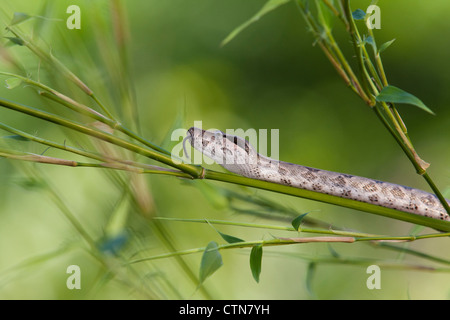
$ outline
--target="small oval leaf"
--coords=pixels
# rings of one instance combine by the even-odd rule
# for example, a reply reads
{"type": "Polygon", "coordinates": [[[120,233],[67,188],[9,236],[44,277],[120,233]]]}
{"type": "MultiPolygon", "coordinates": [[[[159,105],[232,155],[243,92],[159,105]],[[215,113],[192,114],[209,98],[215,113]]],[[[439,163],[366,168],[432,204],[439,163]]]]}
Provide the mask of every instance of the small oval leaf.
{"type": "Polygon", "coordinates": [[[356,20],[363,20],[365,17],[366,13],[361,9],[356,9],[352,14],[353,19],[356,20]]]}
{"type": "Polygon", "coordinates": [[[262,260],[263,248],[262,244],[253,247],[250,254],[250,266],[253,277],[258,284],[259,280],[261,271],[261,264],[262,260]]]}
{"type": "Polygon", "coordinates": [[[414,105],[429,113],[434,115],[434,112],[425,105],[420,99],[409,93],[397,87],[388,85],[388,86],[384,87],[381,91],[376,98],[376,101],[383,102],[397,103],[414,105]]]}
{"type": "Polygon", "coordinates": [[[204,251],[201,262],[200,268],[199,281],[199,285],[203,283],[207,278],[220,268],[223,264],[222,258],[219,252],[217,242],[211,241],[207,246],[204,251]]]}

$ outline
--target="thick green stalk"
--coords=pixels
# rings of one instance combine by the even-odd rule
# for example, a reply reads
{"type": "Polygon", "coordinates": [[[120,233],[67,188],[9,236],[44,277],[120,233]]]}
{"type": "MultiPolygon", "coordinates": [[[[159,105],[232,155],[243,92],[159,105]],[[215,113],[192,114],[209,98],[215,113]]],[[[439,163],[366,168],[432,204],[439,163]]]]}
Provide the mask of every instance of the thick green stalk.
{"type": "Polygon", "coordinates": [[[450,207],[439,189],[434,182],[429,176],[425,169],[418,162],[418,155],[409,148],[409,147],[404,144],[404,139],[400,138],[397,133],[400,131],[396,131],[391,127],[389,123],[384,117],[380,110],[376,107],[371,109],[373,109],[377,116],[383,124],[388,131],[389,131],[415,168],[418,174],[422,176],[425,179],[432,190],[438,198],[446,211],[450,214],[450,207]]]}
{"type": "Polygon", "coordinates": [[[170,155],[170,152],[154,144],[138,135],[124,126],[116,120],[105,116],[89,107],[77,102],[63,94],[41,83],[19,75],[0,71],[0,74],[3,75],[17,78],[26,83],[43,90],[40,95],[52,100],[78,113],[82,114],[107,125],[113,129],[117,130],[127,135],[131,138],[159,152],[170,155]]]}
{"type": "MultiPolygon", "coordinates": [[[[392,123],[387,122],[385,118],[380,113],[375,104],[372,106],[378,117],[398,143],[409,159],[415,168],[418,174],[423,176],[446,210],[450,215],[450,207],[440,191],[426,172],[426,170],[429,165],[419,157],[408,136],[407,137],[406,129],[400,116],[396,111],[389,108],[386,103],[382,102],[381,104],[392,123]],[[391,123],[395,127],[395,131],[391,126],[391,123]]],[[[369,83],[372,87],[374,96],[378,94],[378,90],[372,82],[365,67],[364,60],[364,55],[363,48],[358,48],[358,43],[361,43],[361,39],[351,14],[350,0],[341,0],[345,2],[344,7],[347,18],[350,22],[350,29],[349,31],[352,37],[358,60],[362,73],[366,75],[362,84],[369,83]]],[[[377,64],[382,75],[383,83],[388,83],[382,66],[380,58],[378,54],[377,59],[377,64]]],[[[370,94],[366,85],[365,90],[369,96],[370,94]]],[[[369,59],[367,52],[365,52],[365,57],[369,59]]]]}
{"type": "MultiPolygon", "coordinates": [[[[364,76],[366,71],[365,67],[362,53],[362,49],[360,46],[361,42],[357,30],[354,19],[353,20],[352,13],[350,7],[349,0],[347,0],[344,9],[344,13],[346,17],[349,22],[349,28],[348,33],[349,31],[351,38],[352,36],[352,41],[359,68],[361,73],[363,74],[361,83],[362,83],[363,92],[367,95],[365,96],[372,97],[369,87],[370,79],[368,79],[364,76]]],[[[375,105],[375,99],[371,98],[371,102],[368,105],[372,107],[375,105]]]]}
{"type": "MultiPolygon", "coordinates": [[[[0,129],[7,131],[24,138],[50,147],[62,150],[102,162],[97,164],[91,163],[82,163],[77,161],[75,166],[107,168],[131,171],[139,173],[154,174],[163,174],[186,178],[192,178],[190,175],[180,171],[169,169],[128,160],[118,159],[113,157],[92,152],[72,147],[65,144],[61,144],[29,134],[20,130],[13,128],[2,123],[0,123],[0,129]]],[[[33,161],[32,157],[28,157],[28,161],[33,161]]],[[[13,151],[7,150],[11,153],[15,153],[13,151]]],[[[20,160],[26,160],[24,157],[20,160]]]]}
{"type": "Polygon", "coordinates": [[[113,144],[158,161],[187,173],[193,177],[197,178],[202,176],[203,169],[197,166],[181,163],[174,163],[170,156],[142,147],[110,134],[81,124],[64,118],[59,116],[26,106],[3,99],[0,99],[0,105],[13,110],[17,111],[66,127],[113,144]]]}
{"type": "Polygon", "coordinates": [[[113,129],[117,130],[127,135],[131,138],[157,151],[165,154],[170,155],[170,152],[154,144],[138,135],[124,126],[120,123],[115,120],[112,120],[101,115],[97,115],[94,113],[88,113],[84,112],[85,108],[80,108],[76,105],[52,93],[44,91],[39,94],[73,110],[79,113],[84,114],[90,117],[107,125],[113,129]]]}
{"type": "Polygon", "coordinates": [[[320,193],[273,183],[249,178],[232,174],[228,174],[209,170],[205,170],[204,178],[207,179],[248,186],[294,196],[331,204],[371,213],[391,218],[409,222],[429,227],[443,231],[450,231],[450,222],[429,218],[414,214],[403,212],[396,210],[358,201],[320,193]]]}
{"type": "MultiPolygon", "coordinates": [[[[429,238],[430,234],[423,236],[414,237],[410,236],[390,237],[370,238],[338,237],[317,237],[285,238],[276,238],[268,240],[261,240],[237,242],[219,245],[216,250],[220,250],[240,248],[253,248],[255,245],[270,246],[289,245],[316,242],[343,242],[352,243],[358,241],[374,241],[397,242],[412,241],[429,238]]],[[[201,248],[194,248],[181,251],[176,251],[153,256],[136,259],[127,262],[127,264],[133,264],[148,261],[191,254],[204,252],[207,249],[203,247],[201,248]]],[[[330,258],[326,258],[326,262],[340,263],[344,262],[359,261],[356,259],[350,258],[343,261],[338,257],[334,257],[330,258]]],[[[449,234],[441,235],[437,234],[433,237],[448,236],[449,234]]],[[[397,267],[405,267],[404,263],[397,265],[397,267]]],[[[367,259],[364,259],[365,265],[367,265],[367,259]]],[[[445,272],[449,272],[450,269],[445,269],[445,272]]],[[[435,269],[429,268],[434,271],[435,269]]]]}
{"type": "Polygon", "coordinates": [[[329,31],[326,35],[332,38],[328,38],[323,37],[319,26],[312,16],[310,11],[306,7],[301,0],[296,1],[299,10],[316,38],[317,41],[322,50],[348,86],[357,94],[369,105],[373,105],[373,99],[365,93],[358,79],[355,75],[351,67],[348,63],[338,45],[329,31]]]}
{"type": "Polygon", "coordinates": [[[290,226],[271,225],[265,224],[260,224],[244,222],[228,221],[212,219],[192,219],[178,218],[160,217],[156,217],[152,219],[164,221],[177,221],[184,222],[203,223],[223,225],[229,225],[241,227],[256,228],[284,231],[289,231],[305,233],[312,233],[334,235],[344,236],[351,237],[383,237],[380,235],[376,235],[364,233],[349,231],[344,231],[329,229],[321,229],[309,228],[301,226],[299,229],[295,229],[294,227],[290,226]]]}

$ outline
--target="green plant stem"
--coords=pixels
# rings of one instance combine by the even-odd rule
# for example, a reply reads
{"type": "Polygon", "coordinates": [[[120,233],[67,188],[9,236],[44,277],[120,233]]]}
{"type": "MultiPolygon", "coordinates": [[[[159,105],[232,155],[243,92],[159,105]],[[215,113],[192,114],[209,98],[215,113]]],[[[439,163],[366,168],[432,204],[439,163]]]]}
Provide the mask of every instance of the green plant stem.
{"type": "MultiPolygon", "coordinates": [[[[278,238],[268,240],[264,240],[248,241],[228,244],[220,245],[216,248],[219,250],[239,248],[250,248],[256,245],[270,246],[274,246],[296,244],[300,244],[294,240],[290,240],[278,238]]],[[[128,261],[128,264],[133,264],[153,260],[184,255],[196,253],[204,252],[206,248],[196,248],[179,251],[167,253],[149,257],[136,259],[134,260],[128,261]]]]}
{"type": "Polygon", "coordinates": [[[110,12],[112,17],[112,21],[114,25],[114,35],[115,43],[118,53],[120,63],[117,69],[121,80],[119,84],[123,97],[124,97],[123,106],[128,112],[132,121],[132,127],[140,134],[140,126],[139,111],[136,104],[136,94],[133,80],[131,73],[129,54],[128,50],[130,47],[130,41],[127,28],[127,16],[125,4],[120,0],[112,0],[110,7],[110,12]]]}
{"type": "MultiPolygon", "coordinates": [[[[324,39],[321,34],[321,30],[301,0],[297,0],[296,2],[299,9],[310,29],[313,33],[322,50],[348,86],[357,94],[369,105],[373,105],[373,100],[364,92],[358,79],[355,75],[352,69],[345,58],[336,42],[332,37],[329,39],[324,39]]],[[[327,32],[327,36],[331,36],[331,32],[327,32]]]]}
{"type": "Polygon", "coordinates": [[[404,139],[400,138],[397,134],[392,128],[376,106],[373,109],[377,116],[386,128],[391,134],[402,149],[408,158],[415,168],[418,174],[422,176],[426,181],[432,190],[438,198],[446,211],[450,214],[450,207],[447,202],[445,198],[435,184],[423,167],[418,163],[417,158],[417,154],[412,152],[410,148],[409,148],[403,143],[404,139]]]}
{"type": "Polygon", "coordinates": [[[39,94],[60,104],[76,112],[89,117],[95,120],[103,123],[114,129],[119,131],[125,134],[131,138],[159,152],[170,155],[170,152],[158,146],[143,138],[124,126],[119,122],[105,116],[91,108],[77,102],[63,94],[41,83],[19,75],[0,71],[1,76],[2,75],[18,78],[23,82],[43,90],[39,94]]]}
{"type": "MultiPolygon", "coordinates": [[[[376,51],[375,49],[374,52],[374,56],[380,81],[381,81],[382,86],[386,86],[388,85],[388,81],[385,73],[382,61],[380,54],[377,48],[376,51]]],[[[374,34],[372,29],[368,28],[368,32],[369,34],[372,38],[375,44],[375,39],[374,34]]],[[[376,48],[378,47],[375,45],[376,48]]]]}
{"type": "MultiPolygon", "coordinates": [[[[172,239],[171,239],[169,231],[158,221],[154,221],[151,225],[153,231],[158,237],[164,246],[170,250],[170,251],[175,252],[176,248],[172,239]]],[[[189,278],[193,284],[198,285],[199,281],[198,277],[192,270],[186,262],[180,255],[174,255],[176,260],[185,273],[189,278]]],[[[208,299],[212,299],[212,297],[205,287],[201,285],[200,289],[203,293],[208,299]]],[[[129,264],[129,262],[126,263],[129,264]]]]}
{"type": "Polygon", "coordinates": [[[230,221],[219,220],[213,219],[191,219],[179,218],[157,217],[152,218],[154,219],[164,221],[177,221],[181,222],[204,223],[208,223],[222,225],[229,225],[241,227],[258,228],[274,230],[299,232],[306,233],[310,233],[323,234],[344,236],[351,237],[374,237],[379,235],[356,232],[335,230],[331,229],[319,229],[307,228],[302,226],[298,230],[293,228],[292,226],[286,226],[272,225],[251,223],[230,221]]]}
{"type": "Polygon", "coordinates": [[[253,228],[258,228],[281,231],[287,231],[305,233],[310,233],[336,235],[350,237],[355,237],[355,241],[361,241],[365,240],[370,242],[374,246],[397,251],[440,263],[446,264],[450,264],[450,260],[444,259],[434,256],[415,250],[397,246],[388,241],[409,241],[422,240],[437,237],[446,237],[450,235],[449,233],[442,233],[428,234],[420,236],[392,237],[381,235],[376,235],[350,231],[344,231],[328,229],[315,229],[302,227],[298,231],[291,226],[269,225],[244,222],[228,221],[212,219],[192,219],[180,218],[158,217],[154,217],[153,220],[158,220],[171,222],[172,221],[223,225],[253,228]]]}
{"type": "Polygon", "coordinates": [[[440,201],[443,206],[449,215],[450,215],[450,207],[446,199],[442,194],[438,187],[435,184],[433,180],[429,177],[428,173],[424,172],[426,173],[422,174],[423,178],[427,181],[428,184],[431,188],[440,201]]]}
{"type": "Polygon", "coordinates": [[[46,112],[0,99],[0,104],[7,108],[14,110],[67,127],[114,144],[176,168],[190,175],[194,178],[203,178],[244,185],[310,199],[373,213],[430,227],[444,231],[450,231],[450,223],[403,212],[388,208],[378,206],[357,201],[319,193],[307,190],[290,187],[230,174],[226,174],[183,163],[179,164],[174,163],[171,158],[152,150],[146,149],[104,132],[87,127],[80,124],[46,112]]]}
{"type": "Polygon", "coordinates": [[[336,205],[367,212],[413,223],[426,226],[443,231],[450,231],[450,222],[440,220],[403,212],[393,209],[374,205],[358,201],[320,193],[273,183],[249,178],[232,174],[228,174],[209,170],[205,170],[204,178],[207,179],[248,186],[280,193],[299,197],[336,205]]]}
{"type": "MultiPolygon", "coordinates": [[[[429,235],[424,235],[423,237],[419,236],[393,237],[387,237],[383,239],[358,238],[340,237],[323,237],[301,238],[276,238],[268,240],[264,240],[248,241],[233,243],[219,245],[216,250],[222,250],[240,248],[251,248],[256,245],[269,246],[290,245],[314,242],[344,242],[365,241],[385,241],[392,242],[414,241],[420,239],[424,239],[429,237],[429,235]],[[302,238],[306,241],[301,241],[302,238]]],[[[195,248],[179,251],[171,252],[153,256],[136,259],[128,261],[127,264],[133,264],[148,261],[191,254],[204,252],[206,248],[202,247],[203,248],[195,248]]],[[[336,257],[331,258],[326,258],[328,261],[339,262],[343,259],[346,261],[351,261],[354,259],[348,259],[336,257]]],[[[423,267],[425,269],[430,269],[435,270],[435,268],[423,267]]],[[[449,272],[450,269],[445,269],[445,272],[449,272]]],[[[402,264],[396,266],[401,267],[405,265],[402,264]]],[[[450,234],[445,234],[443,236],[447,236],[450,234]]]]}
{"type": "Polygon", "coordinates": [[[58,71],[62,74],[69,79],[98,104],[102,110],[110,119],[114,119],[113,115],[109,111],[101,102],[91,89],[79,78],[71,71],[60,61],[52,55],[47,53],[37,46],[14,27],[9,26],[5,28],[14,34],[15,36],[23,41],[23,45],[25,46],[39,58],[48,63],[50,67],[58,71]]]}
{"type": "MultiPolygon", "coordinates": [[[[4,130],[32,141],[54,148],[62,150],[79,155],[102,162],[103,163],[84,163],[76,161],[66,160],[71,166],[82,167],[93,167],[106,168],[130,171],[138,173],[163,174],[185,178],[192,178],[191,176],[183,172],[150,165],[133,161],[114,158],[110,156],[103,155],[91,152],[68,146],[65,144],[61,144],[35,136],[24,132],[1,123],[0,124],[0,129],[4,130]]],[[[34,156],[36,161],[39,155],[23,154],[22,160],[34,161],[32,156],[34,156]]],[[[55,159],[55,162],[61,162],[56,164],[62,164],[62,159],[55,159]]],[[[9,150],[4,153],[15,153],[9,150]]],[[[45,163],[52,163],[50,157],[49,160],[45,163]]]]}
{"type": "MultiPolygon", "coordinates": [[[[107,125],[111,128],[119,131],[125,134],[131,138],[157,151],[165,154],[170,155],[170,152],[154,144],[138,135],[115,120],[112,120],[103,116],[104,115],[98,116],[92,113],[88,113],[87,115],[94,119],[103,123],[107,125]]],[[[83,109],[80,109],[75,105],[65,100],[54,94],[50,93],[44,91],[39,94],[73,110],[79,113],[84,114],[83,109]]]]}
{"type": "Polygon", "coordinates": [[[175,168],[187,173],[196,179],[202,176],[203,168],[183,163],[177,163],[173,162],[170,156],[142,147],[110,134],[81,124],[41,110],[36,109],[16,103],[14,103],[4,99],[0,99],[0,105],[13,110],[20,112],[66,127],[113,144],[137,153],[175,168]]]}
{"type": "MultiPolygon", "coordinates": [[[[364,92],[367,97],[372,97],[371,93],[369,89],[370,77],[367,80],[367,72],[364,65],[363,54],[362,56],[361,40],[358,33],[352,14],[350,7],[350,1],[346,0],[344,7],[344,13],[346,17],[349,22],[349,28],[348,32],[352,38],[352,42],[355,52],[357,59],[358,65],[361,73],[366,76],[362,76],[362,87],[364,92]]],[[[371,98],[369,106],[373,107],[375,104],[375,99],[371,98]]]]}
{"type": "Polygon", "coordinates": [[[106,161],[105,157],[101,155],[76,148],[68,146],[65,143],[64,145],[45,139],[30,134],[9,126],[0,122],[0,129],[4,130],[32,141],[54,148],[66,151],[86,157],[96,160],[101,161],[106,161]]]}
{"type": "MultiPolygon", "coordinates": [[[[23,41],[24,45],[30,49],[36,56],[53,66],[73,82],[84,92],[93,99],[106,115],[107,118],[114,122],[111,128],[117,128],[124,133],[144,144],[162,153],[170,154],[169,152],[150,142],[126,128],[121,124],[114,117],[91,89],[72,72],[60,61],[53,56],[48,54],[28,40],[28,39],[14,28],[10,27],[6,28],[13,33],[17,37],[23,41]]],[[[45,90],[55,91],[47,87],[45,90]]],[[[133,111],[134,116],[136,119],[136,111],[133,111]]],[[[17,76],[16,74],[11,76],[17,76]]]]}
{"type": "MultiPolygon", "coordinates": [[[[429,164],[422,160],[417,153],[408,136],[406,129],[400,116],[395,109],[391,110],[384,101],[381,104],[395,129],[395,132],[392,128],[390,124],[380,113],[375,104],[372,105],[372,108],[405,153],[415,168],[418,174],[423,176],[430,187],[436,195],[447,212],[450,214],[450,207],[440,191],[426,172],[426,170],[429,164]]],[[[364,83],[368,83],[371,85],[374,95],[378,95],[378,90],[372,82],[370,77],[365,67],[364,60],[365,55],[366,60],[370,60],[360,37],[353,18],[351,14],[350,0],[342,0],[344,4],[345,14],[349,20],[350,32],[356,52],[361,72],[366,75],[364,83]]],[[[377,63],[382,75],[383,83],[387,84],[386,76],[379,56],[378,54],[377,63]]],[[[370,95],[368,88],[364,86],[367,95],[370,95]]],[[[371,73],[378,75],[373,68],[371,73]]]]}
{"type": "Polygon", "coordinates": [[[376,247],[380,247],[386,249],[393,250],[402,253],[404,253],[416,256],[421,258],[440,263],[450,265],[450,260],[440,258],[440,257],[433,256],[429,254],[415,250],[398,246],[391,243],[385,242],[372,242],[372,244],[376,247]]]}
{"type": "Polygon", "coordinates": [[[156,170],[142,168],[126,164],[106,162],[102,163],[89,163],[46,156],[30,153],[26,153],[0,148],[0,156],[9,159],[40,163],[73,167],[82,167],[99,168],[121,170],[142,174],[160,174],[185,178],[191,178],[191,176],[186,173],[179,171],[164,170],[163,168],[156,170]]]}

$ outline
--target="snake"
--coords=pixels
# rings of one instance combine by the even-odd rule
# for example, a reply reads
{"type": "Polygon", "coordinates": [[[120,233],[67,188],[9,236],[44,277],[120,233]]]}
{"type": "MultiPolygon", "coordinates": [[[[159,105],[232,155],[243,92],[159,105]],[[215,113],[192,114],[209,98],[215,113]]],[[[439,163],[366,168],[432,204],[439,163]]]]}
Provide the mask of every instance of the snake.
{"type": "MultiPolygon", "coordinates": [[[[440,220],[450,221],[450,217],[442,204],[435,195],[422,190],[401,185],[348,174],[318,169],[278,160],[259,154],[256,150],[248,141],[241,137],[227,134],[219,130],[206,130],[192,126],[188,131],[183,142],[183,147],[187,139],[193,148],[210,158],[230,172],[246,177],[317,192],[354,200],[440,220]]],[[[450,199],[445,201],[450,205],[450,199]]]]}

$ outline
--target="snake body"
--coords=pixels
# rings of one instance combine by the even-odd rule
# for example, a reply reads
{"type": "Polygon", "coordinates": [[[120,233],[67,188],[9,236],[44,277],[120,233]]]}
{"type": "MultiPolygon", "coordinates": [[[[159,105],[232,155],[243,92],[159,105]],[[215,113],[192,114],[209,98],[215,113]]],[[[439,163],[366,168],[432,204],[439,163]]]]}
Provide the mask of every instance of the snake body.
{"type": "MultiPolygon", "coordinates": [[[[261,155],[244,139],[236,136],[228,135],[220,131],[207,131],[193,127],[188,130],[186,138],[194,148],[213,160],[228,170],[236,174],[251,178],[318,192],[359,201],[437,219],[450,221],[450,217],[436,196],[425,191],[405,186],[347,174],[323,170],[277,160],[261,155]]],[[[445,201],[450,204],[450,200],[445,201]]]]}

